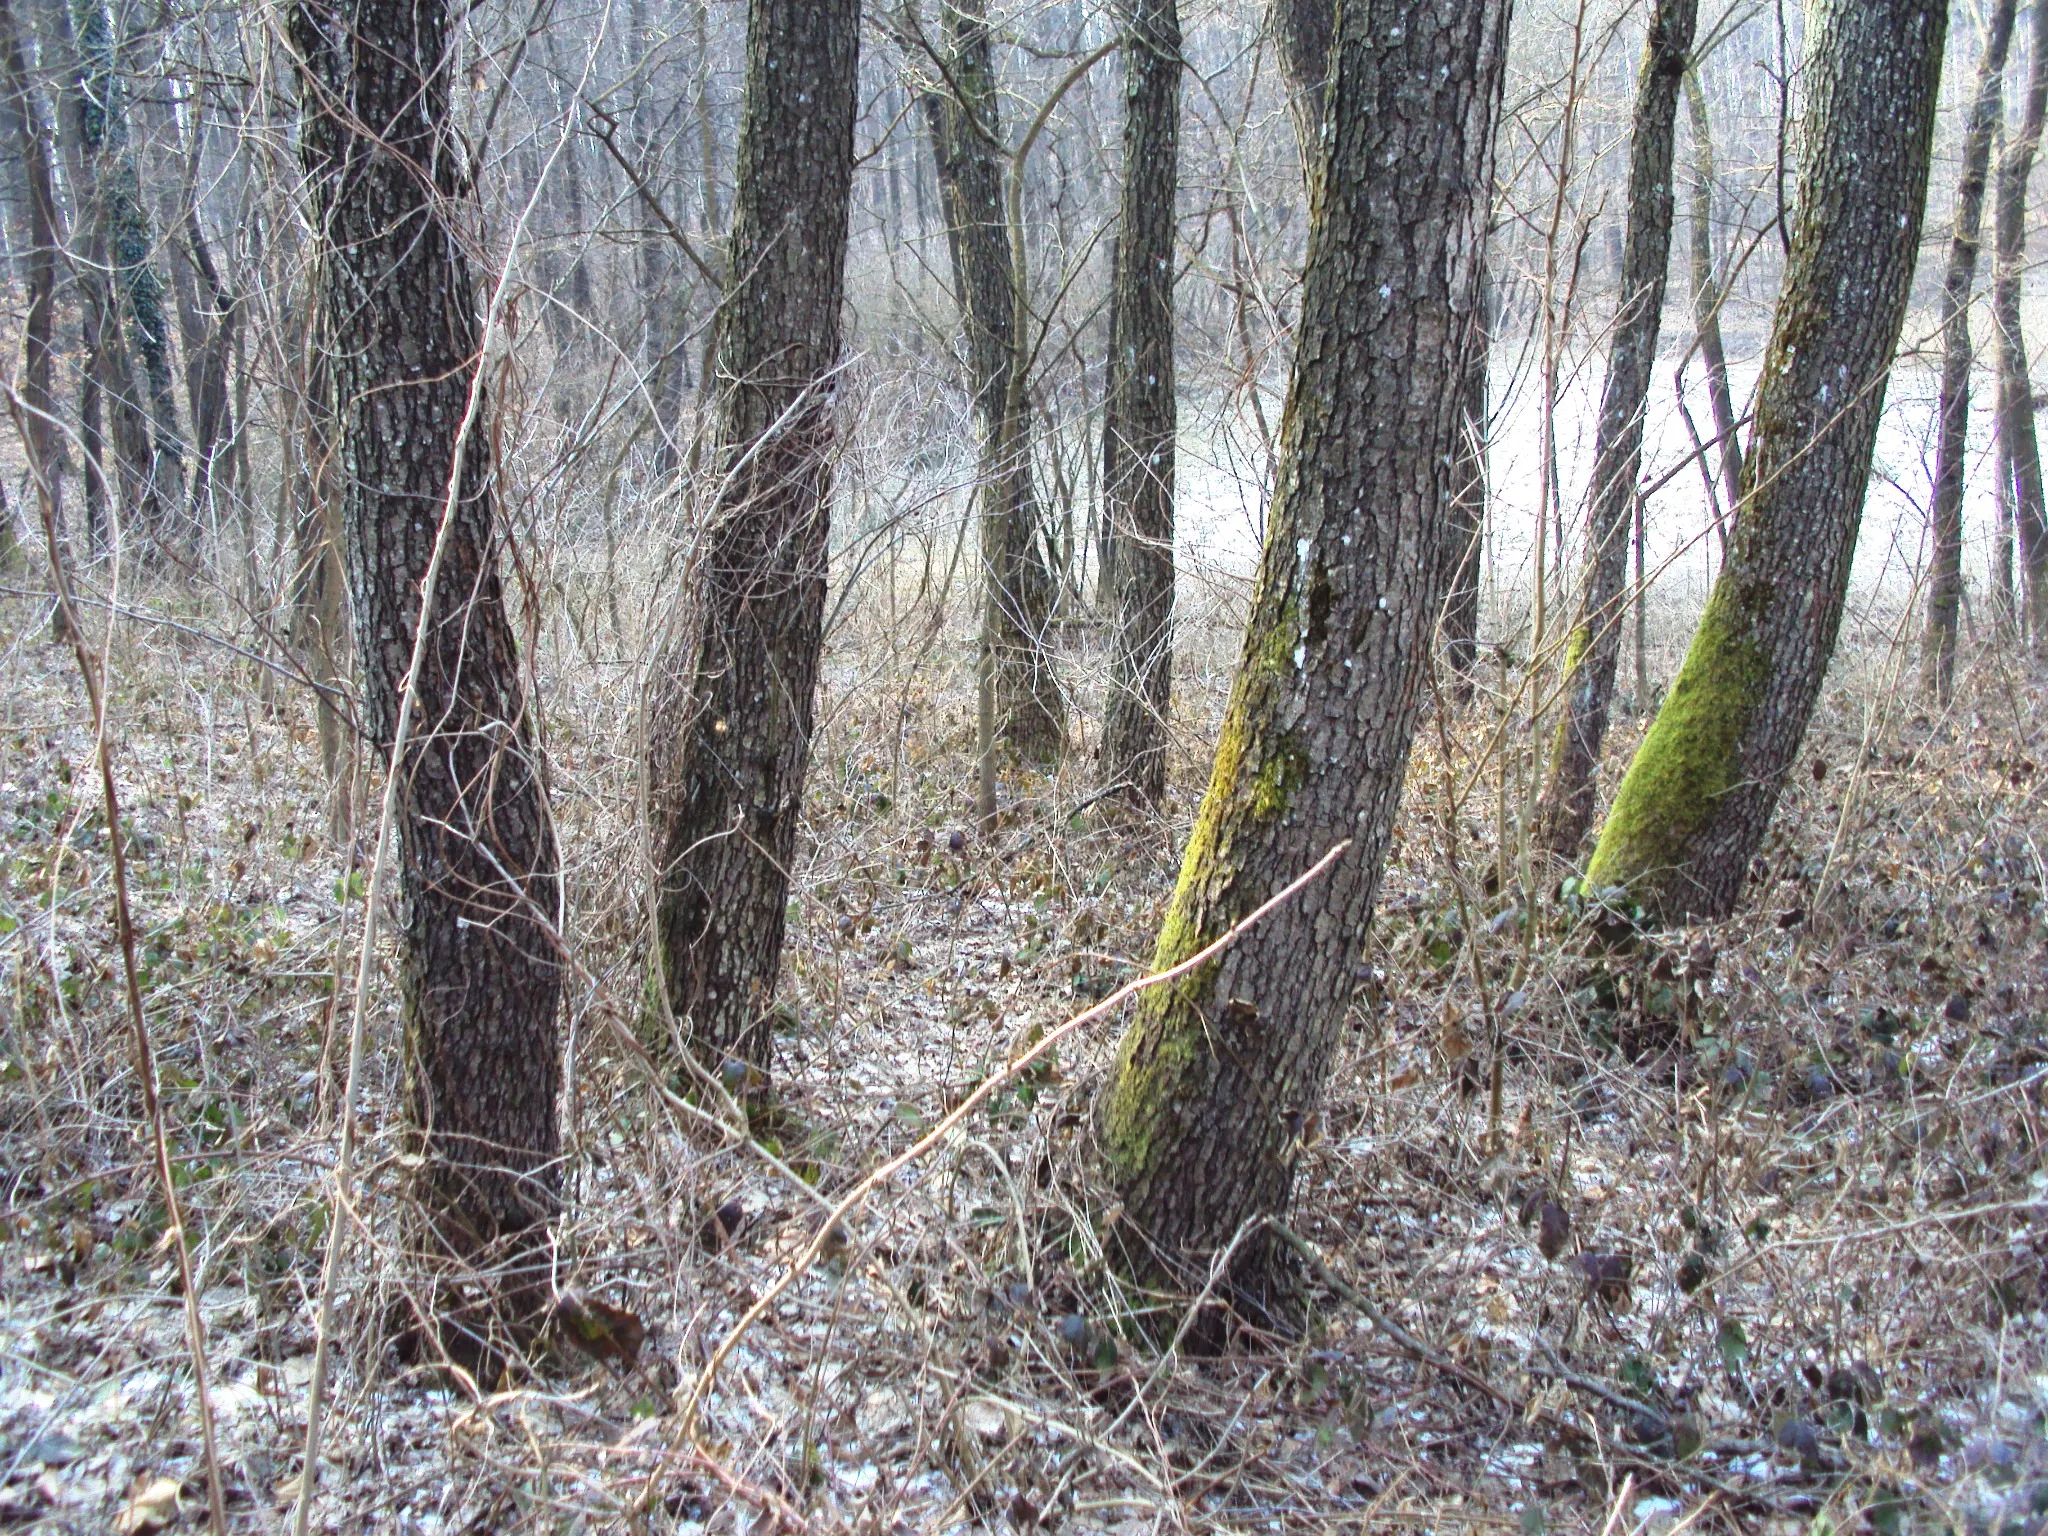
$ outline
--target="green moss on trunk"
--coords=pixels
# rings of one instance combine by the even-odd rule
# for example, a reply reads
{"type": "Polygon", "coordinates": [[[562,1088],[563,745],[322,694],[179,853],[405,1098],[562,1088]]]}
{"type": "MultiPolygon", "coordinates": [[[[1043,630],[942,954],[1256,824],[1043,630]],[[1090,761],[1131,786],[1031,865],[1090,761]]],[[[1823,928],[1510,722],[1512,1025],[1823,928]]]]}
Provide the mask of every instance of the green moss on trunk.
{"type": "Polygon", "coordinates": [[[1768,662],[1750,637],[1752,628],[1725,582],[1716,588],[1668,698],[1622,780],[1588,868],[1588,879],[1595,887],[1634,886],[1681,863],[1690,840],[1711,818],[1718,798],[1731,786],[1738,768],[1737,751],[1753,707],[1768,678],[1768,662]]]}

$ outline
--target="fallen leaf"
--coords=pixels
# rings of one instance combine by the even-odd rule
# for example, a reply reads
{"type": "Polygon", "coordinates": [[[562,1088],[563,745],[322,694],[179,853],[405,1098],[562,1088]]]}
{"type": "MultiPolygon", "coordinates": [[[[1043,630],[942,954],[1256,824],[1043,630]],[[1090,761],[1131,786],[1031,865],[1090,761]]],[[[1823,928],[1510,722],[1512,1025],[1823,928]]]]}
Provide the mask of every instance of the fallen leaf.
{"type": "Polygon", "coordinates": [[[171,1523],[179,1513],[182,1484],[173,1478],[160,1477],[151,1482],[144,1490],[131,1496],[115,1520],[113,1528],[117,1536],[145,1536],[171,1523]]]}

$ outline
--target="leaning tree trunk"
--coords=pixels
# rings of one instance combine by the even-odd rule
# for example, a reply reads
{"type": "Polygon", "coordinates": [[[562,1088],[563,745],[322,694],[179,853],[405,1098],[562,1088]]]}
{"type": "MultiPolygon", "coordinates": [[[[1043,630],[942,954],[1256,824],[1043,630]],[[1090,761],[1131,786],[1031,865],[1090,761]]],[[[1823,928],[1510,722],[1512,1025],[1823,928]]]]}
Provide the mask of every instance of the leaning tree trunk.
{"type": "Polygon", "coordinates": [[[1983,208],[1993,136],[2002,114],[2002,82],[2017,0],[1993,0],[1964,137],[1961,169],[1942,299],[1942,360],[1937,413],[1938,430],[1932,505],[1933,557],[1922,650],[1921,688],[1944,704],[1953,692],[1958,619],[1963,589],[1963,506],[1971,372],[1975,359],[1969,320],[1978,261],[1983,208]]]}
{"type": "Polygon", "coordinates": [[[1278,40],[1305,180],[1311,180],[1322,162],[1321,138],[1336,22],[1336,0],[1271,0],[1271,23],[1278,40]]]}
{"type": "MultiPolygon", "coordinates": [[[[1469,702],[1476,686],[1487,483],[1487,440],[1490,410],[1490,349],[1493,306],[1489,271],[1481,270],[1481,298],[1473,310],[1480,334],[1469,356],[1464,386],[1464,426],[1456,446],[1457,469],[1453,495],[1446,509],[1453,531],[1452,568],[1438,634],[1457,703],[1469,702]]],[[[1302,174],[1311,194],[1323,161],[1322,134],[1336,25],[1336,0],[1271,0],[1270,22],[1278,41],[1300,153],[1302,174]]]]}
{"type": "Polygon", "coordinates": [[[1051,663],[1048,638],[1056,591],[1040,540],[1042,515],[1031,462],[1029,394],[1012,380],[1022,369],[1010,232],[996,147],[1002,140],[988,24],[980,0],[945,0],[941,7],[947,57],[943,78],[923,98],[946,221],[955,290],[966,338],[975,402],[983,437],[980,474],[981,544],[984,584],[984,663],[992,673],[996,732],[1020,758],[1043,763],[1057,758],[1065,733],[1065,705],[1051,663]]]}
{"type": "Polygon", "coordinates": [[[2008,143],[1998,168],[1995,208],[1994,320],[1999,343],[1998,433],[2001,457],[2008,465],[2011,514],[2018,534],[2021,562],[2021,612],[2026,634],[2037,654],[2048,654],[2048,510],[2033,405],[2033,394],[2021,313],[2027,234],[2025,221],[2030,178],[2048,114],[2048,0],[2037,0],[2032,12],[2028,85],[2020,130],[2008,143]]]}
{"type": "Polygon", "coordinates": [[[1692,198],[1689,216],[1691,295],[1696,335],[1703,362],[1716,435],[1717,457],[1728,508],[1731,514],[1739,498],[1742,455],[1720,323],[1721,304],[1713,232],[1713,207],[1716,173],[1707,102],[1696,68],[1688,70],[1685,80],[1693,154],[1692,198]]]}
{"type": "Polygon", "coordinates": [[[1597,887],[1625,886],[1655,918],[1716,917],[1731,911],[1800,745],[1828,665],[1842,613],[1880,413],[1918,248],[1946,18],[1944,0],[1819,0],[1811,12],[1804,147],[1789,261],[1762,376],[1740,507],[1727,557],[1678,677],[1619,788],[1587,873],[1597,887]]]}
{"type": "MultiPolygon", "coordinates": [[[[11,0],[0,0],[0,107],[16,145],[26,186],[28,305],[24,319],[19,396],[24,410],[29,467],[45,503],[53,532],[62,537],[62,437],[54,379],[53,338],[60,223],[47,136],[36,108],[11,0]]],[[[0,537],[0,563],[12,562],[12,520],[0,537]]]]}
{"type": "Polygon", "coordinates": [[[1597,769],[1612,702],[1628,601],[1628,561],[1642,452],[1644,422],[1666,291],[1673,217],[1673,176],[1677,99],[1690,57],[1698,0],[1658,0],[1646,38],[1634,109],[1621,293],[1596,431],[1590,524],[1577,610],[1567,649],[1563,683],[1566,705],[1553,748],[1550,776],[1538,807],[1538,840],[1551,854],[1574,859],[1594,819],[1597,769]]]}
{"type": "MultiPolygon", "coordinates": [[[[1284,1210],[1305,1126],[1315,1116],[1353,991],[1420,703],[1452,553],[1448,519],[1476,309],[1509,8],[1506,0],[1365,0],[1346,5],[1330,94],[1276,490],[1240,663],[1213,769],[1154,958],[1161,970],[1197,954],[1338,844],[1349,845],[1321,878],[1203,969],[1143,995],[1101,1106],[1103,1154],[1124,1206],[1124,1261],[1139,1274],[1186,1280],[1246,1222],[1284,1210]]],[[[1274,1246],[1256,1233],[1238,1248],[1233,1279],[1254,1294],[1272,1273],[1274,1246]]]]}
{"type": "Polygon", "coordinates": [[[735,276],[721,328],[718,374],[724,382],[718,436],[725,477],[696,555],[689,627],[657,662],[649,728],[649,796],[658,865],[657,931],[662,983],[676,1019],[688,1026],[692,1047],[716,1067],[730,1059],[766,1065],[772,1041],[769,1006],[777,978],[813,720],[826,575],[831,463],[857,95],[858,0],[752,0],[730,270],[735,276]]]}
{"type": "Polygon", "coordinates": [[[302,79],[301,153],[314,201],[332,398],[340,439],[336,466],[367,737],[389,753],[408,686],[414,691],[414,727],[399,759],[398,871],[404,911],[400,970],[408,1132],[437,1243],[465,1258],[504,1238],[522,1252],[558,1205],[559,869],[540,761],[498,567],[499,528],[487,409],[478,375],[483,336],[468,255],[476,216],[450,111],[451,18],[445,0],[298,0],[288,24],[302,79]],[[438,557],[418,675],[408,677],[430,566],[438,557]]]}
{"type": "Polygon", "coordinates": [[[1107,783],[1144,802],[1158,804],[1165,792],[1165,724],[1171,691],[1176,411],[1173,308],[1181,48],[1177,0],[1133,0],[1125,49],[1126,97],[1122,192],[1103,426],[1105,513],[1114,543],[1117,608],[1101,766],[1107,783]]]}

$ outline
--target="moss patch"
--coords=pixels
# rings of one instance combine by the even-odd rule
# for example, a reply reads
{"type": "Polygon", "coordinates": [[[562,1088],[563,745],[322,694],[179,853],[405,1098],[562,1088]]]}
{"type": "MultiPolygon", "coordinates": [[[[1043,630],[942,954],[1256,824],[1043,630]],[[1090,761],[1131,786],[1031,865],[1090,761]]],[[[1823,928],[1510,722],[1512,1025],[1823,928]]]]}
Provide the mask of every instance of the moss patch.
{"type": "MultiPolygon", "coordinates": [[[[1248,820],[1264,821],[1283,814],[1308,776],[1309,755],[1292,734],[1268,728],[1274,697],[1296,665],[1300,609],[1292,600],[1281,604],[1257,634],[1248,634],[1238,676],[1220,732],[1210,780],[1194,824],[1154,954],[1154,972],[1179,964],[1214,940],[1232,918],[1217,907],[1213,896],[1232,878],[1229,829],[1248,820]]],[[[1139,1000],[1136,1016],[1120,1047],[1115,1072],[1103,1105],[1102,1132],[1106,1160],[1126,1180],[1150,1170],[1157,1152],[1155,1137],[1207,1050],[1205,1013],[1217,970],[1213,961],[1171,984],[1150,989],[1139,1000]]]]}
{"type": "Polygon", "coordinates": [[[1723,585],[1713,594],[1677,679],[1619,787],[1586,874],[1593,889],[1621,886],[1637,890],[1647,879],[1684,863],[1692,840],[1713,816],[1718,799],[1735,781],[1738,748],[1753,707],[1768,678],[1767,662],[1753,640],[1740,599],[1723,585]]]}

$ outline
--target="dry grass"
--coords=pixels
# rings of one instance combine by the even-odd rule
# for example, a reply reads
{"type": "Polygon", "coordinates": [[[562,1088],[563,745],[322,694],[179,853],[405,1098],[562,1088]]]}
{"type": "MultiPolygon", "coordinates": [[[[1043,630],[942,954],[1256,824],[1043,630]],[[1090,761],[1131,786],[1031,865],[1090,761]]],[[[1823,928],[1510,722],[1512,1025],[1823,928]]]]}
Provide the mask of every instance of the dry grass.
{"type": "MultiPolygon", "coordinates": [[[[1084,1530],[2038,1529],[2048,1488],[2048,1178],[2041,1155],[2048,1054],[2041,681],[2009,659],[1983,658],[1955,710],[1930,718],[1894,687],[1883,626],[1852,634],[1742,918],[1608,950],[1598,920],[1497,850],[1501,785],[1517,800],[1529,769],[1490,698],[1423,732],[1350,1048],[1305,1151],[1291,1227],[1314,1249],[1298,1333],[1239,1332],[1219,1356],[1165,1349],[1185,1301],[1126,1294],[1100,1264],[1105,1205],[1087,1171],[1088,1108],[1118,1023],[1085,1026],[874,1195],[731,1350],[687,1439],[676,1407],[734,1323],[812,1242],[819,1203],[921,1136],[1029,1038],[1137,972],[1147,953],[1228,675],[1236,584],[1221,579],[1190,596],[1171,816],[1134,825],[1093,806],[1085,754],[1057,781],[1011,781],[998,834],[969,836],[971,704],[955,623],[933,625],[914,546],[834,633],[791,941],[775,1117],[754,1132],[799,1179],[656,1094],[615,1038],[640,993],[632,690],[645,634],[556,567],[535,641],[570,889],[568,1192],[557,1283],[632,1310],[649,1334],[631,1369],[559,1353],[506,1380],[464,1387],[391,1351],[389,1321],[409,1282],[397,1239],[396,1052],[388,990],[379,990],[362,1123],[367,1180],[343,1280],[344,1350],[315,1518],[324,1529],[407,1531],[1049,1528],[1084,1530]],[[1555,1262],[1536,1249],[1544,1199],[1571,1223],[1555,1262]],[[1502,1113],[1488,1114],[1497,1027],[1502,1113]]],[[[234,1526],[273,1529],[296,1477],[338,1095],[335,990],[357,928],[348,851],[329,844],[306,701],[262,708],[244,663],[193,631],[228,631],[218,608],[153,592],[131,601],[192,629],[124,621],[110,628],[119,774],[133,814],[149,1005],[197,1245],[234,1526]]],[[[202,1521],[190,1375],[120,1013],[105,854],[80,685],[32,600],[0,604],[5,1055],[0,1134],[8,1229],[0,1254],[0,1518],[42,1530],[105,1530],[133,1490],[168,1475],[202,1521]]],[[[1068,633],[1075,676],[1097,677],[1096,636],[1068,633]]]]}

